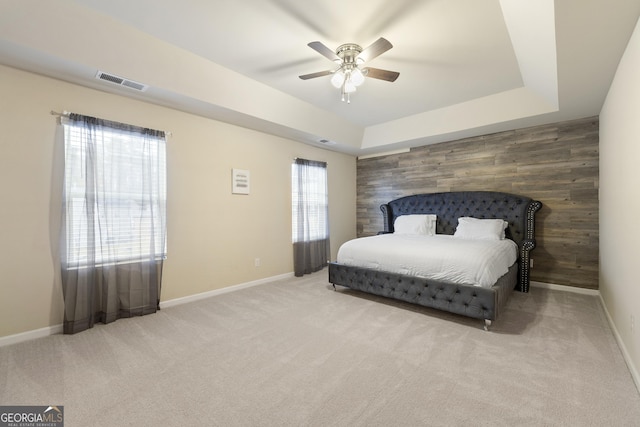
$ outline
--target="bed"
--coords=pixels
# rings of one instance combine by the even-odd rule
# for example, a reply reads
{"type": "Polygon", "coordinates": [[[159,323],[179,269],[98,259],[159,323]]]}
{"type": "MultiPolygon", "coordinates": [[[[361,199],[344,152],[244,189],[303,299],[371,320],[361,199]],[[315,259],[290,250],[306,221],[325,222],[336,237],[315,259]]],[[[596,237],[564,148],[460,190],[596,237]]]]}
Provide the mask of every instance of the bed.
{"type": "MultiPolygon", "coordinates": [[[[356,239],[341,246],[337,260],[329,263],[329,282],[339,286],[483,320],[485,330],[500,316],[513,289],[523,292],[529,292],[530,252],[536,247],[535,232],[535,214],[541,207],[541,203],[528,197],[499,192],[479,191],[418,194],[400,198],[381,205],[384,229],[375,236],[356,239]],[[485,220],[483,226],[503,220],[504,245],[513,245],[515,253],[512,263],[502,268],[507,271],[495,278],[471,279],[467,277],[460,279],[420,272],[418,268],[404,266],[394,270],[384,265],[384,254],[377,260],[366,259],[358,265],[353,259],[358,249],[352,250],[348,258],[342,257],[345,245],[360,244],[365,239],[378,242],[378,249],[388,247],[387,258],[409,258],[398,254],[396,245],[391,236],[400,234],[394,228],[403,220],[428,216],[426,224],[432,226],[433,240],[442,239],[448,246],[452,240],[465,241],[461,232],[466,223],[460,226],[461,230],[456,234],[460,217],[467,221],[485,220]],[[428,222],[434,215],[435,223],[428,222]]],[[[405,221],[401,227],[406,228],[405,221]]]]}

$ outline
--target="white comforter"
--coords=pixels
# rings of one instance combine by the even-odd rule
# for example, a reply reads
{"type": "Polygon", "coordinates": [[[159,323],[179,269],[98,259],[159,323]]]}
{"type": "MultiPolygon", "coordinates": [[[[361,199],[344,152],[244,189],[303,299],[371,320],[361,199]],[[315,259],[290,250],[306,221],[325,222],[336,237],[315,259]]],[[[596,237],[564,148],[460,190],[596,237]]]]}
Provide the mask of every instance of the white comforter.
{"type": "Polygon", "coordinates": [[[476,240],[457,238],[450,235],[411,235],[386,234],[376,236],[360,238],[346,242],[340,247],[337,257],[337,262],[344,265],[363,267],[384,271],[445,281],[462,284],[490,287],[502,276],[517,259],[517,245],[511,240],[476,240]]]}

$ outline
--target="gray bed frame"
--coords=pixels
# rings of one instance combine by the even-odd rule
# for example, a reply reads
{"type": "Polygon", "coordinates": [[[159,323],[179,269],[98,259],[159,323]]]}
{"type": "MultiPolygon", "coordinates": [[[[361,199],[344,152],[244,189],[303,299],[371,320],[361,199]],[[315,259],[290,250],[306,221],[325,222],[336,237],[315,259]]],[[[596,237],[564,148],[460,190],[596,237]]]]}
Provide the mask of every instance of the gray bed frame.
{"type": "Polygon", "coordinates": [[[499,192],[477,191],[420,194],[403,197],[380,206],[383,215],[384,229],[381,233],[393,233],[394,221],[398,216],[412,214],[437,214],[436,234],[454,234],[459,217],[466,216],[478,218],[501,218],[508,222],[506,237],[515,241],[519,249],[519,257],[515,264],[491,287],[464,285],[344,265],[334,262],[329,263],[329,283],[349,288],[470,317],[485,320],[485,330],[497,319],[514,288],[522,292],[529,292],[530,252],[536,247],[535,232],[535,214],[543,204],[528,197],[499,192]]]}

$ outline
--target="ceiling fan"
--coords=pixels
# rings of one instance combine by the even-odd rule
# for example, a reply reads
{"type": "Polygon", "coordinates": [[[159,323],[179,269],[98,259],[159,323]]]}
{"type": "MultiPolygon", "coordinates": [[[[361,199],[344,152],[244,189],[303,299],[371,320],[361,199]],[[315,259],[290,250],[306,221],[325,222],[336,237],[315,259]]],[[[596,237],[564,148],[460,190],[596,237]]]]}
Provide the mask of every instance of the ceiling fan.
{"type": "Polygon", "coordinates": [[[322,55],[340,65],[336,70],[328,70],[299,76],[300,79],[305,80],[329,75],[333,75],[331,81],[334,87],[341,89],[342,101],[350,102],[350,94],[356,90],[356,87],[364,82],[365,77],[369,77],[390,82],[394,82],[399,76],[398,72],[369,67],[360,68],[361,65],[377,57],[392,48],[393,46],[389,41],[381,37],[376,41],[365,49],[358,45],[353,43],[342,44],[337,48],[335,52],[319,41],[311,42],[307,45],[322,55]]]}

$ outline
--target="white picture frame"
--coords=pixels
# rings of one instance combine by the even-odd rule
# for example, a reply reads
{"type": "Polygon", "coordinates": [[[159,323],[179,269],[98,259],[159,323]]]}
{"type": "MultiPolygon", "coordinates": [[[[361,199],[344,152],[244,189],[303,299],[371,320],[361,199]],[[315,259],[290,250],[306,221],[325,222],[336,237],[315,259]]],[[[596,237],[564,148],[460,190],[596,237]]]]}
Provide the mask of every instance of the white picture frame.
{"type": "Polygon", "coordinates": [[[246,195],[250,194],[250,170],[238,169],[232,168],[232,194],[239,194],[246,195]]]}

